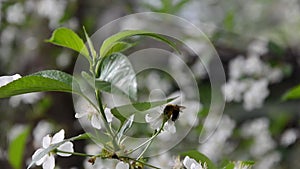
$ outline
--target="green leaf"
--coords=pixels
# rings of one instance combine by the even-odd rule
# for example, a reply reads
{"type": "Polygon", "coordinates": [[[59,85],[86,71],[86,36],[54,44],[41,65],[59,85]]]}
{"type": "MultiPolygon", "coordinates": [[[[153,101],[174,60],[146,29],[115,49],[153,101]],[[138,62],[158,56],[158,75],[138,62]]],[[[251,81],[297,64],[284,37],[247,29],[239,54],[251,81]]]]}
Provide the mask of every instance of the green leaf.
{"type": "Polygon", "coordinates": [[[191,150],[191,151],[184,152],[179,155],[184,156],[189,156],[189,157],[194,159],[199,162],[204,163],[205,161],[206,165],[207,163],[208,169],[216,169],[216,167],[212,161],[207,157],[203,154],[195,150],[191,150]]]}
{"type": "Polygon", "coordinates": [[[3,98],[21,94],[29,93],[34,92],[55,91],[79,93],[80,91],[79,86],[75,80],[72,76],[66,73],[60,71],[54,70],[46,70],[44,71],[38,72],[34,74],[26,76],[11,82],[4,86],[0,87],[0,98],[3,98]]]}
{"type": "Polygon", "coordinates": [[[93,44],[86,31],[85,27],[83,27],[85,36],[88,44],[88,50],[90,55],[92,55],[92,57],[96,58],[97,56],[97,54],[94,48],[93,44]]]}
{"type": "Polygon", "coordinates": [[[233,11],[229,11],[226,15],[223,22],[224,22],[224,26],[226,30],[231,31],[233,31],[234,25],[235,13],[233,11]]]}
{"type": "Polygon", "coordinates": [[[25,151],[25,147],[28,136],[30,132],[30,127],[26,127],[23,131],[23,132],[18,135],[10,144],[8,150],[8,158],[9,162],[14,169],[20,169],[22,168],[23,156],[25,151]]]}
{"type": "Polygon", "coordinates": [[[151,32],[142,30],[126,30],[113,35],[107,38],[103,43],[100,49],[100,56],[103,57],[109,56],[107,54],[115,44],[117,42],[126,38],[133,36],[139,35],[144,36],[148,36],[157,40],[159,40],[166,43],[167,44],[177,51],[176,44],[168,39],[156,33],[151,32]]]}
{"type": "Polygon", "coordinates": [[[28,169],[33,166],[33,165],[47,154],[52,151],[59,147],[61,145],[68,141],[72,141],[86,139],[90,138],[90,134],[88,133],[84,133],[86,134],[81,134],[77,136],[67,139],[66,139],[61,142],[54,144],[51,145],[47,148],[42,151],[33,159],[32,160],[30,164],[28,165],[27,169],[28,169]]]}
{"type": "Polygon", "coordinates": [[[91,75],[84,71],[83,72],[82,70],[81,75],[92,87],[96,86],[94,84],[94,79],[91,75]]]}
{"type": "Polygon", "coordinates": [[[107,55],[108,56],[114,53],[122,52],[132,47],[133,46],[135,45],[133,44],[121,41],[117,41],[117,42],[112,43],[111,48],[103,55],[107,55]]]}
{"type": "Polygon", "coordinates": [[[272,41],[269,41],[268,46],[270,52],[275,55],[279,57],[283,57],[284,55],[284,49],[278,45],[278,44],[272,41]]]}
{"type": "Polygon", "coordinates": [[[59,28],[54,31],[50,39],[49,39],[45,41],[59,46],[70,48],[82,54],[83,55],[90,61],[90,59],[88,51],[82,39],[74,32],[70,29],[62,27],[63,28],[59,28]]]}
{"type": "Polygon", "coordinates": [[[283,95],[282,100],[297,99],[299,99],[300,97],[300,85],[296,86],[291,89],[290,89],[283,95]]]}
{"type": "Polygon", "coordinates": [[[79,140],[89,139],[91,136],[91,134],[89,133],[83,133],[85,134],[81,134],[77,136],[75,136],[66,140],[70,141],[74,141],[79,140]]]}
{"type": "Polygon", "coordinates": [[[233,162],[229,162],[223,169],[234,169],[235,165],[233,162]]]}
{"type": "Polygon", "coordinates": [[[132,125],[134,119],[134,115],[131,115],[122,126],[119,131],[117,135],[118,143],[122,142],[121,141],[121,139],[126,132],[128,130],[129,130],[132,125]]]}
{"type": "Polygon", "coordinates": [[[96,84],[95,84],[97,88],[106,92],[108,92],[122,95],[123,93],[131,98],[131,99],[136,100],[137,98],[137,84],[134,70],[130,62],[126,56],[121,54],[122,53],[115,53],[111,55],[102,59],[100,65],[100,77],[96,79],[96,84]]]}
{"type": "Polygon", "coordinates": [[[125,105],[120,106],[112,108],[111,111],[112,114],[121,121],[122,125],[125,122],[128,117],[134,114],[136,114],[140,112],[146,111],[155,107],[160,106],[164,104],[168,103],[177,98],[175,97],[176,98],[171,98],[166,100],[150,102],[141,102],[125,105]]]}
{"type": "MultiPolygon", "coordinates": [[[[112,93],[125,96],[128,96],[128,94],[124,92],[120,89],[111,83],[106,81],[96,80],[95,83],[96,90],[97,89],[101,91],[107,92],[108,93],[112,93]]],[[[133,98],[129,96],[131,99],[135,99],[137,98],[133,98]]]]}

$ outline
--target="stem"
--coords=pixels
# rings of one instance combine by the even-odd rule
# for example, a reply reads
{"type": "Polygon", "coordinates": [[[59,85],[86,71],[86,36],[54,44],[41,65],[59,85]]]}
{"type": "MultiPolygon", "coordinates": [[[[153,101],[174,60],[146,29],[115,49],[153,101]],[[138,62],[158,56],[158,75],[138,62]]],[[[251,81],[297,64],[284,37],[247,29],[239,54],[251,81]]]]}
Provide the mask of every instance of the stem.
{"type": "Polygon", "coordinates": [[[134,152],[142,147],[148,143],[149,143],[145,148],[141,154],[140,153],[138,160],[142,154],[143,155],[150,145],[156,136],[163,130],[164,124],[166,122],[163,122],[161,128],[156,132],[155,133],[152,137],[140,145],[134,149],[128,152],[127,154],[130,154],[134,152]]]}
{"type": "Polygon", "coordinates": [[[96,155],[84,154],[85,153],[72,152],[62,151],[57,149],[56,152],[62,153],[75,155],[80,156],[89,157],[93,157],[96,155]]]}
{"type": "Polygon", "coordinates": [[[159,168],[144,162],[137,160],[136,159],[124,156],[119,156],[119,158],[121,158],[128,159],[133,161],[138,162],[146,166],[157,169],[161,169],[159,168]]]}
{"type": "Polygon", "coordinates": [[[95,91],[96,95],[96,99],[97,99],[100,110],[100,112],[104,120],[104,123],[105,127],[107,130],[112,139],[112,143],[115,151],[120,149],[120,147],[119,147],[112,131],[108,123],[107,118],[105,114],[105,112],[103,108],[102,99],[101,101],[100,91],[98,90],[95,91]]]}
{"type": "Polygon", "coordinates": [[[137,160],[139,160],[149,147],[150,146],[154,139],[153,139],[150,141],[149,142],[141,153],[137,158],[137,160]]]}

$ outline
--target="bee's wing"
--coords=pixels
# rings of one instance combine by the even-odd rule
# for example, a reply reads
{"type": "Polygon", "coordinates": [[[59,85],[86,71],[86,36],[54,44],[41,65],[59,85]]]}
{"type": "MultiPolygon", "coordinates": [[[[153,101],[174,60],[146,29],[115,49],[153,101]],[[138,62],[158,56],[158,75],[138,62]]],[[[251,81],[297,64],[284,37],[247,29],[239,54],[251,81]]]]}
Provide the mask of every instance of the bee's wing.
{"type": "Polygon", "coordinates": [[[181,113],[183,109],[187,109],[186,108],[185,106],[179,106],[179,109],[181,113]]]}

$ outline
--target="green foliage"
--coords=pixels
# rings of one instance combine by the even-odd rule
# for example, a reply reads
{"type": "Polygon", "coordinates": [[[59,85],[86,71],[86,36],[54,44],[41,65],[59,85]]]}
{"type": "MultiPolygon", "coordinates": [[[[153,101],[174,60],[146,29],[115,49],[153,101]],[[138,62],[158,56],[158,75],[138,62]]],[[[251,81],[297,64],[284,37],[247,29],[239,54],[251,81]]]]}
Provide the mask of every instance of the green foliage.
{"type": "Polygon", "coordinates": [[[102,59],[100,65],[100,70],[98,70],[100,73],[100,77],[96,79],[95,83],[95,87],[98,89],[106,92],[129,96],[132,100],[137,100],[137,84],[136,80],[135,73],[130,62],[126,56],[121,54],[122,53],[115,53],[111,55],[102,59]]]}
{"type": "Polygon", "coordinates": [[[226,15],[223,22],[224,24],[225,29],[228,31],[233,31],[234,27],[235,22],[234,24],[235,15],[233,11],[229,11],[226,15]]]}
{"type": "Polygon", "coordinates": [[[167,44],[177,51],[176,45],[175,43],[160,35],[159,34],[147,31],[139,30],[126,30],[113,35],[106,39],[103,43],[100,49],[100,55],[101,57],[105,57],[108,56],[109,52],[115,47],[116,43],[117,42],[129,37],[138,35],[147,36],[148,36],[157,40],[159,40],[166,43],[167,44]]]}
{"type": "Polygon", "coordinates": [[[97,56],[97,54],[94,48],[93,44],[86,31],[84,27],[83,27],[86,40],[87,40],[88,46],[89,55],[91,55],[91,57],[96,58],[97,56]]]}
{"type": "Polygon", "coordinates": [[[0,98],[10,97],[11,96],[28,93],[34,92],[55,91],[80,93],[79,86],[72,76],[66,73],[60,71],[54,70],[46,70],[44,71],[38,72],[31,75],[25,76],[10,83],[0,88],[0,98]]]}
{"type": "Polygon", "coordinates": [[[235,168],[235,164],[233,162],[229,162],[223,169],[234,169],[235,168]]]}
{"type": "Polygon", "coordinates": [[[276,43],[272,41],[269,41],[268,46],[268,48],[270,52],[271,53],[277,56],[277,57],[281,57],[284,56],[284,49],[276,43]]]}
{"type": "Polygon", "coordinates": [[[291,89],[290,89],[283,95],[282,100],[297,99],[299,99],[300,97],[300,85],[296,86],[291,89]]]}
{"type": "Polygon", "coordinates": [[[95,81],[93,77],[91,75],[84,71],[83,72],[82,70],[81,75],[86,81],[87,82],[94,88],[95,86],[94,81],[95,81]]]}
{"type": "Polygon", "coordinates": [[[195,160],[200,162],[202,163],[206,163],[208,167],[208,169],[216,169],[216,167],[212,161],[207,157],[203,154],[195,150],[191,150],[191,151],[184,152],[179,155],[184,156],[189,156],[191,158],[195,159],[195,160]]]}
{"type": "Polygon", "coordinates": [[[114,53],[121,52],[125,51],[135,45],[135,44],[125,42],[121,41],[117,41],[117,42],[112,43],[111,47],[107,52],[105,55],[109,55],[108,56],[114,53]]]}
{"type": "Polygon", "coordinates": [[[95,83],[95,88],[103,92],[111,93],[119,95],[128,96],[130,96],[124,92],[120,89],[111,83],[106,81],[96,80],[95,83]]]}
{"type": "Polygon", "coordinates": [[[133,123],[134,117],[134,115],[131,115],[125,122],[122,126],[117,134],[118,143],[120,143],[123,136],[126,132],[127,131],[129,130],[133,123]]]}
{"type": "Polygon", "coordinates": [[[149,4],[143,4],[152,11],[155,12],[165,13],[174,14],[178,12],[183,8],[186,3],[190,2],[190,0],[182,0],[176,1],[176,3],[175,4],[174,0],[161,0],[162,6],[160,7],[156,7],[149,4]]]}
{"type": "Polygon", "coordinates": [[[160,106],[164,104],[168,103],[172,101],[177,98],[171,98],[169,99],[160,101],[148,102],[140,102],[126,105],[115,107],[111,109],[111,113],[117,118],[121,121],[122,125],[126,120],[128,116],[129,117],[131,115],[136,114],[140,112],[146,111],[155,107],[160,106]]]}
{"type": "Polygon", "coordinates": [[[70,29],[62,27],[63,28],[59,28],[54,31],[50,39],[46,40],[46,41],[56,45],[66,47],[74,50],[82,54],[83,55],[90,61],[89,53],[83,41],[75,32],[70,29]]]}
{"type": "Polygon", "coordinates": [[[10,144],[8,150],[8,158],[9,162],[14,169],[21,169],[22,167],[23,157],[26,147],[25,149],[27,139],[29,135],[30,131],[30,127],[25,127],[27,128],[24,128],[23,132],[18,135],[10,144]]]}

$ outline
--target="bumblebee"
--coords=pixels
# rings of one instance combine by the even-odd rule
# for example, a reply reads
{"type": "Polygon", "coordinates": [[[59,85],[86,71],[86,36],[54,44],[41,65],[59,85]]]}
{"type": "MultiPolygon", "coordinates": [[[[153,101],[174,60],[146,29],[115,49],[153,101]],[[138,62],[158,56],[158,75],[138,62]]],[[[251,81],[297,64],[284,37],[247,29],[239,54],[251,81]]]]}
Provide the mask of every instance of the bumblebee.
{"type": "Polygon", "coordinates": [[[182,110],[183,109],[186,107],[178,105],[173,104],[169,104],[167,105],[166,106],[163,111],[165,116],[169,119],[171,118],[171,120],[175,122],[179,117],[179,115],[182,110]]]}

